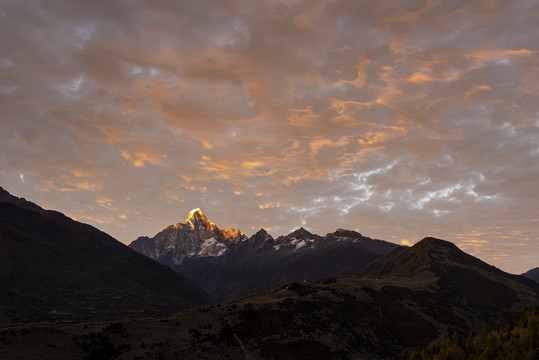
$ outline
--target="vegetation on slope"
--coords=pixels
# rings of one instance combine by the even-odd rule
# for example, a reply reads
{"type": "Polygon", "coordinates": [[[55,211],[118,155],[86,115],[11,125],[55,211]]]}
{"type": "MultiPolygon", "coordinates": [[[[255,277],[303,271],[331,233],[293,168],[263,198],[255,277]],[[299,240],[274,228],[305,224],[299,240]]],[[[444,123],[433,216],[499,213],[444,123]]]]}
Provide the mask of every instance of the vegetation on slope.
{"type": "Polygon", "coordinates": [[[478,335],[474,337],[470,334],[467,339],[460,338],[456,333],[450,338],[446,338],[437,342],[411,357],[412,360],[490,360],[498,359],[511,360],[534,360],[539,359],[539,306],[535,306],[521,314],[512,318],[506,323],[495,330],[488,332],[484,330],[478,335]]]}

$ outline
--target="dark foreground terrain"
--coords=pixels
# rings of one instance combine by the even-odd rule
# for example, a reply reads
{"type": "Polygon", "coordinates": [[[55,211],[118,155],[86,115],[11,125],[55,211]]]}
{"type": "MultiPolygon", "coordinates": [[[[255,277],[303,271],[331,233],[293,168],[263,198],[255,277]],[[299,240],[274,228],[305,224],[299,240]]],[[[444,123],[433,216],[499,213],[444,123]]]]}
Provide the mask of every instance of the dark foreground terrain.
{"type": "Polygon", "coordinates": [[[35,204],[11,195],[0,187],[0,323],[49,321],[54,322],[72,322],[112,320],[128,317],[159,317],[191,307],[212,302],[208,295],[180,274],[136,252],[108,235],[89,225],[77,222],[56,211],[45,210],[35,204]]]}
{"type": "Polygon", "coordinates": [[[93,323],[74,325],[39,324],[31,325],[10,325],[0,329],[0,358],[49,359],[63,358],[78,359],[244,359],[405,359],[434,341],[455,334],[464,337],[471,333],[479,333],[482,328],[493,328],[511,316],[538,302],[537,284],[526,279],[504,273],[462,252],[450,242],[428,238],[410,248],[387,255],[366,269],[364,275],[348,278],[326,277],[313,282],[292,282],[268,292],[221,304],[190,309],[163,319],[128,319],[112,323],[93,323]],[[375,273],[377,278],[367,278],[375,273]]]}
{"type": "Polygon", "coordinates": [[[528,360],[535,360],[539,359],[539,306],[535,306],[522,313],[513,317],[495,330],[489,331],[484,330],[479,334],[473,337],[471,333],[466,337],[461,337],[454,333],[451,338],[447,338],[440,340],[413,356],[412,360],[470,359],[468,360],[485,359],[528,360]]]}

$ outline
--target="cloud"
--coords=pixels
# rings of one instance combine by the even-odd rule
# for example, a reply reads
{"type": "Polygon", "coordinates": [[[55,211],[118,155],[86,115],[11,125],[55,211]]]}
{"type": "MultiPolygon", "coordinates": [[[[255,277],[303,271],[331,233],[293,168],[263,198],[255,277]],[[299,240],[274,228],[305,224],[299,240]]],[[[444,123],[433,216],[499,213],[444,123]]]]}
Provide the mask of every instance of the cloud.
{"type": "Polygon", "coordinates": [[[539,9],[533,1],[508,2],[496,1],[394,1],[374,2],[342,1],[211,1],[179,2],[162,0],[149,2],[105,1],[33,2],[24,0],[0,5],[0,31],[7,35],[0,41],[0,182],[11,192],[92,223],[127,243],[140,235],[152,235],[166,226],[183,220],[190,209],[200,207],[220,226],[243,228],[247,233],[266,226],[277,236],[301,225],[321,234],[339,227],[358,229],[365,235],[410,244],[428,235],[451,239],[502,268],[517,272],[538,265],[528,254],[536,252],[539,229],[537,206],[539,116],[536,19],[539,9]],[[511,252],[509,244],[526,244],[511,252]]]}
{"type": "Polygon", "coordinates": [[[167,155],[165,154],[157,154],[149,152],[136,151],[132,154],[126,151],[122,151],[122,158],[131,162],[136,167],[144,167],[148,164],[160,166],[164,166],[167,155]]]}

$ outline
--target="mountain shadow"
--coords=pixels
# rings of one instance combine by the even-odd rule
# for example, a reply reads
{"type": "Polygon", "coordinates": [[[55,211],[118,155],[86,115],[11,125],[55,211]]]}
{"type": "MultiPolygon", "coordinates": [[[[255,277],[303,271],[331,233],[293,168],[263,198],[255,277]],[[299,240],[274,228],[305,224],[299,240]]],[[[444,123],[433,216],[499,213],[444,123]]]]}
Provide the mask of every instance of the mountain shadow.
{"type": "Polygon", "coordinates": [[[165,316],[183,309],[212,302],[207,294],[181,275],[136,252],[104,233],[89,225],[77,222],[56,211],[45,210],[30,202],[13,196],[0,187],[0,323],[49,321],[62,322],[105,320],[134,317],[165,316]]]}

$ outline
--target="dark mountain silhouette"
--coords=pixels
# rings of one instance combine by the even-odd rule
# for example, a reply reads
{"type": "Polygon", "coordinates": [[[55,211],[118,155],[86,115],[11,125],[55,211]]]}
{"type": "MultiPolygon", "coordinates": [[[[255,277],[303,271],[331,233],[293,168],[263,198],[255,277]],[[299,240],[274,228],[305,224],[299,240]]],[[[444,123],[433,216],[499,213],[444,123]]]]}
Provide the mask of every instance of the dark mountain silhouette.
{"type": "Polygon", "coordinates": [[[539,292],[539,285],[523,276],[508,274],[462,251],[452,243],[444,240],[429,237],[422,240],[410,248],[399,249],[388,254],[361,270],[358,274],[360,277],[373,278],[388,278],[417,276],[423,273],[432,273],[436,278],[436,290],[448,296],[457,294],[462,297],[463,305],[473,308],[480,309],[485,312],[492,310],[492,316],[496,317],[495,313],[510,306],[515,306],[511,311],[522,311],[526,304],[522,304],[517,300],[523,292],[528,292],[533,288],[534,294],[539,292]]]}
{"type": "Polygon", "coordinates": [[[285,236],[281,236],[275,239],[263,229],[249,238],[239,231],[228,229],[222,230],[208,220],[199,209],[191,211],[186,221],[166,228],[152,238],[140,237],[128,246],[185,275],[219,301],[225,301],[250,294],[266,291],[288,281],[299,280],[312,280],[328,275],[349,276],[354,274],[366,265],[392,250],[398,247],[398,245],[383,241],[370,239],[357,232],[339,229],[325,236],[315,235],[301,228],[285,236]]]}
{"type": "Polygon", "coordinates": [[[523,276],[532,280],[539,283],[539,267],[534,268],[522,274],[522,276],[523,276]]]}
{"type": "MultiPolygon", "coordinates": [[[[111,324],[91,324],[84,328],[80,326],[67,326],[11,327],[0,331],[0,356],[32,358],[54,357],[105,358],[230,359],[405,359],[434,341],[449,337],[455,333],[461,337],[480,332],[482,328],[492,328],[526,308],[538,303],[538,285],[522,277],[507,274],[461,251],[449,242],[428,238],[410,248],[400,249],[381,258],[366,268],[362,276],[346,278],[326,277],[310,282],[289,282],[265,293],[249,296],[222,304],[203,307],[182,312],[161,320],[125,320],[111,324]]],[[[265,244],[255,238],[250,244],[265,244]]]]}
{"type": "Polygon", "coordinates": [[[35,204],[13,196],[0,187],[0,323],[14,322],[107,320],[132,317],[164,316],[189,307],[210,303],[210,297],[181,275],[136,252],[104,233],[89,225],[77,222],[55,211],[44,210],[35,204]]]}

